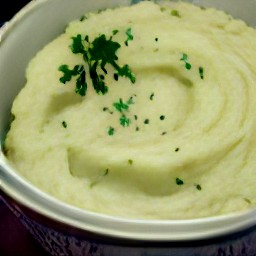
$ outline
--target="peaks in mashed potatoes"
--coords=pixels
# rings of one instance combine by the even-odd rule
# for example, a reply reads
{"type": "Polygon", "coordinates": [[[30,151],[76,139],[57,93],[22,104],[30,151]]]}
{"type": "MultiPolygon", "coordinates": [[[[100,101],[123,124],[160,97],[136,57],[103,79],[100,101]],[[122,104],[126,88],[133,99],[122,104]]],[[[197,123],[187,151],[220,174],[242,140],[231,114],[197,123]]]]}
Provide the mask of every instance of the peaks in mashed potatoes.
{"type": "Polygon", "coordinates": [[[15,117],[6,140],[7,157],[16,167],[18,171],[39,188],[59,199],[78,207],[97,212],[131,218],[154,219],[183,219],[217,215],[246,210],[256,206],[255,168],[256,140],[256,54],[255,49],[256,31],[240,20],[235,19],[221,11],[213,9],[203,9],[194,5],[182,2],[159,4],[145,1],[131,6],[105,10],[98,13],[85,14],[82,19],[71,22],[64,33],[44,47],[30,62],[26,72],[27,82],[13,103],[12,113],[15,117]]]}

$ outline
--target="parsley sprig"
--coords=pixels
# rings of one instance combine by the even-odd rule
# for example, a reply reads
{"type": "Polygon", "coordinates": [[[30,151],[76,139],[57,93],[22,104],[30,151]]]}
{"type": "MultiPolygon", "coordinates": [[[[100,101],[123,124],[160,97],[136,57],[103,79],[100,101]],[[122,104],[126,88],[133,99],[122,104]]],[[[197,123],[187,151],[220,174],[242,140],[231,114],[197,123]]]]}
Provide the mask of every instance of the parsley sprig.
{"type": "MultiPolygon", "coordinates": [[[[89,75],[91,79],[93,87],[98,94],[104,94],[108,92],[108,87],[105,82],[105,77],[108,73],[106,67],[107,64],[111,65],[114,69],[114,77],[116,81],[120,77],[127,77],[133,83],[135,83],[135,76],[128,65],[120,66],[118,63],[117,51],[121,46],[118,42],[114,41],[112,35],[108,40],[105,34],[101,34],[92,41],[89,40],[89,36],[87,35],[83,38],[81,34],[79,34],[72,38],[73,42],[70,46],[71,51],[75,54],[81,54],[84,62],[87,64],[89,71],[89,75]]],[[[61,83],[65,84],[70,81],[74,77],[76,77],[76,87],[75,92],[81,95],[81,96],[85,96],[87,91],[87,75],[85,65],[76,65],[72,68],[65,64],[59,67],[59,71],[63,72],[63,76],[59,79],[61,83]]],[[[114,36],[116,33],[114,29],[113,34],[114,36]]]]}

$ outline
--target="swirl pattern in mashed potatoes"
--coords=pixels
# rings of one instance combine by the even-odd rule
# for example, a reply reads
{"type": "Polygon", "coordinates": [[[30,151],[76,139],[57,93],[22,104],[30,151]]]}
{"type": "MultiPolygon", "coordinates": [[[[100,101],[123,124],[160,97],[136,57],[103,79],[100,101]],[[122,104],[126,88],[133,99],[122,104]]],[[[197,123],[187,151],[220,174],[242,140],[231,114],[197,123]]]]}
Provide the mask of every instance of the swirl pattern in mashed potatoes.
{"type": "Polygon", "coordinates": [[[183,219],[217,215],[240,211],[255,207],[256,203],[256,157],[256,31],[240,20],[235,19],[221,11],[213,9],[204,9],[184,2],[161,4],[146,1],[129,7],[121,7],[88,14],[81,20],[71,22],[64,33],[44,47],[31,61],[27,70],[27,83],[14,101],[12,112],[15,117],[6,140],[7,156],[21,174],[42,190],[68,203],[88,210],[122,217],[150,219],[183,219]],[[73,53],[70,49],[72,38],[79,34],[91,39],[104,35],[108,38],[120,44],[117,54],[119,65],[128,65],[137,79],[133,84],[127,77],[115,78],[113,65],[106,65],[104,81],[108,87],[108,92],[102,95],[95,91],[88,76],[88,88],[85,96],[74,93],[75,79],[62,85],[59,80],[62,75],[58,68],[65,63],[70,67],[78,64],[83,66],[84,61],[81,55],[73,53]]]}

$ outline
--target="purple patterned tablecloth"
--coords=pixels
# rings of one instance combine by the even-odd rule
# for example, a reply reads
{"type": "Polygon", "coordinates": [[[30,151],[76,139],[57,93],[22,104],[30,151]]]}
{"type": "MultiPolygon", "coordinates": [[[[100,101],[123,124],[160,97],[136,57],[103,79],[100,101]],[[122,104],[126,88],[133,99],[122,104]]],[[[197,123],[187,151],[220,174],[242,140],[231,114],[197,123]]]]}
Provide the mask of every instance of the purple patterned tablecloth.
{"type": "Polygon", "coordinates": [[[3,256],[49,256],[41,247],[37,242],[22,225],[17,218],[7,207],[0,199],[0,255],[3,256]]]}

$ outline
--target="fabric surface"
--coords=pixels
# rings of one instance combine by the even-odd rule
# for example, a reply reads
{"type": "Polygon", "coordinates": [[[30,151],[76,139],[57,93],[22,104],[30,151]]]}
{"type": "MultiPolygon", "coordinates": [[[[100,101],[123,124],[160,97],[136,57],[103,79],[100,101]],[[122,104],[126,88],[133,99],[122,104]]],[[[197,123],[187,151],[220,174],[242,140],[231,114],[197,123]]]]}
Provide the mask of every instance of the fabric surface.
{"type": "Polygon", "coordinates": [[[0,199],[0,255],[5,256],[49,256],[41,247],[37,242],[29,233],[14,215],[0,199]]]}

